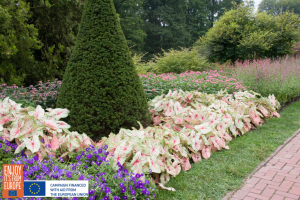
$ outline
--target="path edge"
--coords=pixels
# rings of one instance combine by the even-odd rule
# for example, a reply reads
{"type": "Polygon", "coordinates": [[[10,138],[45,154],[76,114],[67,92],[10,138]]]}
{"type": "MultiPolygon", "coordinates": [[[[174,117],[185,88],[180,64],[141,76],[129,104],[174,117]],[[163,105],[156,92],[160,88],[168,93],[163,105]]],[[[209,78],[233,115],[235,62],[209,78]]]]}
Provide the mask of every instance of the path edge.
{"type": "Polygon", "coordinates": [[[265,161],[261,163],[244,179],[243,180],[243,184],[239,188],[234,190],[234,191],[227,193],[227,195],[226,196],[221,199],[223,200],[227,200],[231,198],[235,193],[243,187],[248,179],[252,178],[253,175],[259,170],[267,164],[273,157],[277,155],[277,153],[281,150],[294,138],[300,133],[300,129],[299,129],[290,137],[281,145],[275,150],[275,152],[270,155],[265,161]]]}

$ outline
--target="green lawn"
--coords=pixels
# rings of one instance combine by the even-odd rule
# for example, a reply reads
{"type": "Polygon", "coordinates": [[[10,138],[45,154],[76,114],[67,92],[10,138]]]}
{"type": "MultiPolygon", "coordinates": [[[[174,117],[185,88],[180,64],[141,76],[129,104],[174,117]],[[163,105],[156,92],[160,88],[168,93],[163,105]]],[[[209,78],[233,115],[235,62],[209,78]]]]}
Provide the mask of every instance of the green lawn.
{"type": "Polygon", "coordinates": [[[165,185],[168,187],[173,187],[177,192],[173,192],[159,189],[156,193],[159,200],[166,200],[173,199],[184,200],[217,199],[221,199],[229,192],[242,186],[243,180],[249,174],[262,162],[269,156],[281,145],[300,128],[300,101],[291,104],[281,112],[281,118],[274,118],[269,120],[259,128],[248,133],[241,137],[238,137],[229,143],[230,150],[222,150],[217,152],[213,152],[211,157],[207,160],[192,164],[192,168],[188,171],[182,172],[175,178],[171,178],[170,182],[165,185]]]}

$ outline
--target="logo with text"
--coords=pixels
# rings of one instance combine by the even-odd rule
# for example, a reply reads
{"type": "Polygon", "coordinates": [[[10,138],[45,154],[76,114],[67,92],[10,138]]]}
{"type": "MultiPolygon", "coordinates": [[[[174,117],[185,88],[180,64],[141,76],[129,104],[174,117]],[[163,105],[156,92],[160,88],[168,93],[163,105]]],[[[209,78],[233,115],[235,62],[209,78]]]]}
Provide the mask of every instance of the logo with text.
{"type": "Polygon", "coordinates": [[[45,181],[24,181],[24,197],[36,197],[45,196],[46,194],[46,185],[45,181]]]}
{"type": "Polygon", "coordinates": [[[3,192],[3,198],[19,197],[23,197],[23,165],[21,164],[4,164],[3,167],[3,189],[2,194],[3,192]]]}

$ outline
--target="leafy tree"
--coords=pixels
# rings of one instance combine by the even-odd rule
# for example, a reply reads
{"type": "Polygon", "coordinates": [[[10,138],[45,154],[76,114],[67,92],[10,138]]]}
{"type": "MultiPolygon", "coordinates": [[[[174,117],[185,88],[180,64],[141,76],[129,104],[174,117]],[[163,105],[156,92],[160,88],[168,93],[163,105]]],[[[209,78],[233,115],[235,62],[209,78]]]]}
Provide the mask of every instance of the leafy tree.
{"type": "Polygon", "coordinates": [[[29,5],[25,2],[21,0],[2,0],[0,3],[0,68],[0,83],[6,83],[10,85],[14,83],[19,85],[24,83],[25,78],[29,76],[31,71],[31,67],[34,63],[34,58],[32,54],[32,50],[40,48],[39,44],[40,44],[37,38],[37,30],[34,26],[27,23],[30,16],[29,9],[29,5]]]}
{"type": "Polygon", "coordinates": [[[273,15],[269,15],[265,13],[254,13],[252,9],[247,5],[239,6],[225,13],[215,25],[215,26],[208,31],[206,35],[200,38],[196,43],[200,52],[205,53],[211,62],[225,62],[229,60],[234,63],[237,60],[244,60],[248,59],[283,56],[292,52],[293,45],[300,39],[299,37],[300,19],[293,13],[287,12],[275,17],[273,15]]]}
{"type": "Polygon", "coordinates": [[[131,47],[131,51],[135,52],[133,53],[141,52],[144,46],[144,41],[146,37],[146,33],[143,29],[144,21],[141,19],[143,11],[143,1],[141,0],[114,0],[114,4],[117,12],[119,16],[120,20],[121,27],[127,41],[128,46],[131,47]]]}
{"type": "Polygon", "coordinates": [[[296,14],[300,15],[300,1],[298,0],[263,0],[259,5],[258,11],[259,10],[265,12],[269,13],[267,14],[272,14],[279,15],[281,12],[292,11],[296,14]]]}
{"type": "Polygon", "coordinates": [[[107,135],[112,132],[117,132],[121,128],[130,128],[137,125],[137,121],[143,122],[150,120],[146,98],[141,81],[137,73],[128,49],[124,35],[121,29],[119,20],[116,13],[112,0],[86,0],[85,6],[75,47],[63,78],[63,82],[60,93],[57,100],[57,107],[69,108],[70,112],[68,121],[74,130],[85,133],[94,138],[107,135]]]}
{"type": "Polygon", "coordinates": [[[184,47],[188,46],[190,39],[190,35],[187,30],[185,13],[187,8],[187,1],[183,0],[144,0],[143,8],[144,12],[143,19],[145,22],[145,30],[147,37],[145,43],[145,48],[144,50],[150,54],[153,54],[161,52],[161,49],[171,49],[169,48],[179,49],[179,47],[184,47]]]}
{"type": "Polygon", "coordinates": [[[30,75],[25,81],[26,85],[34,84],[41,80],[44,81],[50,79],[57,78],[62,79],[63,75],[71,54],[73,46],[74,46],[79,24],[81,19],[83,8],[82,2],[75,0],[47,0],[43,1],[37,0],[26,0],[30,5],[31,16],[28,23],[38,29],[38,40],[42,42],[43,46],[39,49],[36,49],[33,54],[34,55],[35,63],[31,68],[32,68],[30,75]]]}

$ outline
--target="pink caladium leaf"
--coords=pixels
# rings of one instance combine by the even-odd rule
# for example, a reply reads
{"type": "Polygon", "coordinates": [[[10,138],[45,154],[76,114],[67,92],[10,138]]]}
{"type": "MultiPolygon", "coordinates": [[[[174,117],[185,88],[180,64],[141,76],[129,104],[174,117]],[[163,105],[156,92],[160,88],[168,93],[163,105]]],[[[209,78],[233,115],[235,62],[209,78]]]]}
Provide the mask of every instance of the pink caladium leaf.
{"type": "Polygon", "coordinates": [[[182,164],[181,162],[182,170],[184,171],[188,171],[191,167],[189,160],[189,157],[184,157],[182,158],[183,162],[182,164]]]}
{"type": "Polygon", "coordinates": [[[59,142],[56,135],[57,134],[53,134],[53,135],[50,146],[52,150],[56,151],[59,147],[59,142]]]}
{"type": "Polygon", "coordinates": [[[191,154],[192,160],[193,158],[194,163],[198,162],[202,160],[201,155],[201,154],[199,151],[197,154],[193,153],[191,154]]]}
{"type": "Polygon", "coordinates": [[[61,118],[64,118],[68,116],[69,112],[69,110],[65,109],[57,108],[52,110],[51,110],[50,114],[52,117],[53,115],[55,119],[58,120],[61,118]]]}
{"type": "Polygon", "coordinates": [[[148,159],[149,167],[152,171],[152,172],[157,173],[161,173],[161,167],[158,162],[158,160],[156,156],[152,156],[147,158],[148,159]]]}
{"type": "Polygon", "coordinates": [[[15,154],[17,154],[21,152],[26,146],[24,142],[22,142],[17,148],[14,153],[15,154]]]}
{"type": "Polygon", "coordinates": [[[202,154],[203,158],[208,159],[211,155],[211,147],[207,146],[204,146],[202,150],[202,154]]]}

